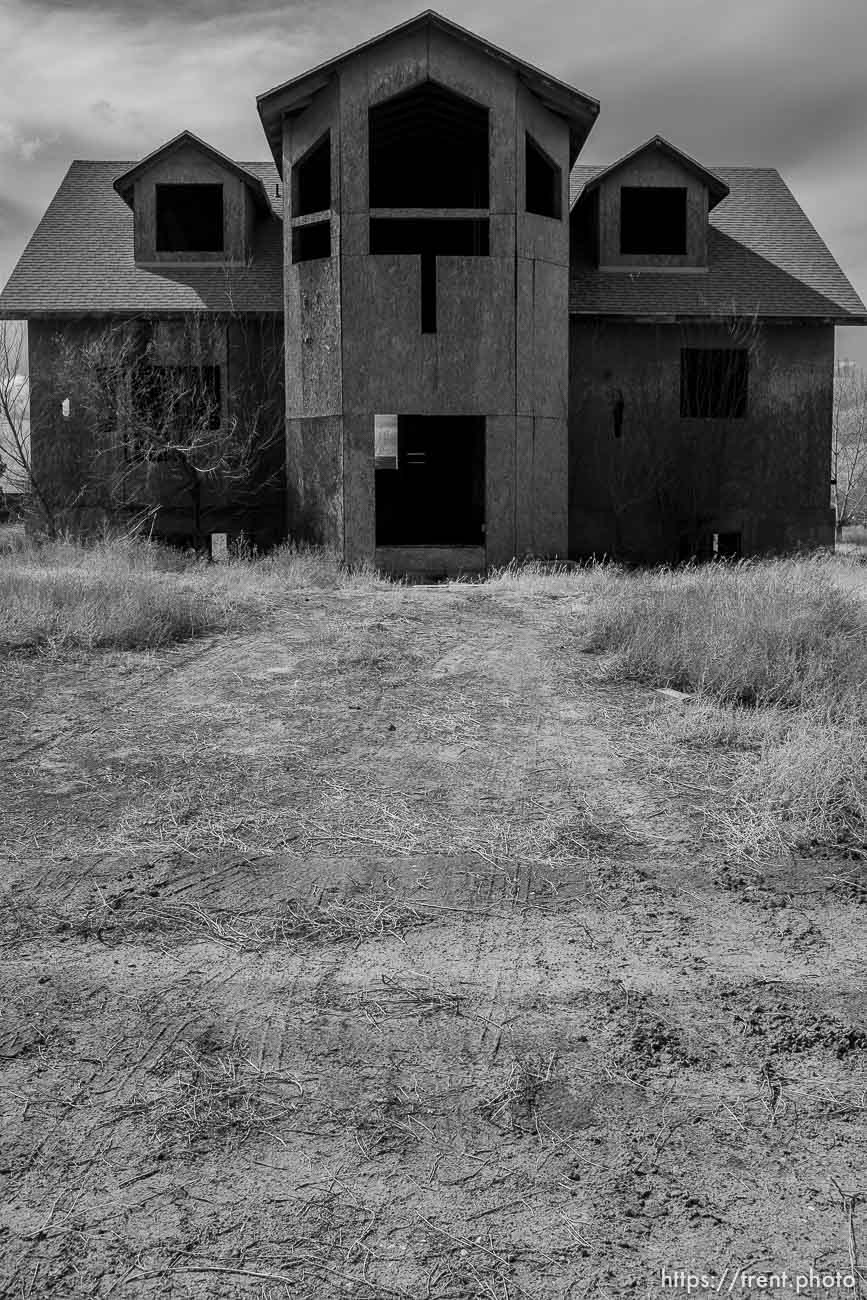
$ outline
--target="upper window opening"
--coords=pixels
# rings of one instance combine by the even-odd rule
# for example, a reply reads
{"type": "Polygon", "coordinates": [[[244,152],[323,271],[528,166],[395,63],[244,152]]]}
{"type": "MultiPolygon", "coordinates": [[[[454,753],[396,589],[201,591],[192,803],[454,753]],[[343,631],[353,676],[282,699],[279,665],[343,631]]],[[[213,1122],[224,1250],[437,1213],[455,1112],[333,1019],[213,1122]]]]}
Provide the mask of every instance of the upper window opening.
{"type": "Polygon", "coordinates": [[[292,229],[292,261],[294,263],[331,257],[331,224],[329,219],[307,225],[299,225],[292,229]]]}
{"type": "Polygon", "coordinates": [[[397,253],[470,256],[489,256],[489,218],[384,218],[372,218],[369,224],[370,254],[397,253]]]}
{"type": "Polygon", "coordinates": [[[681,350],[681,417],[686,418],[745,418],[747,410],[749,357],[746,349],[698,349],[689,348],[681,350]]]}
{"type": "Polygon", "coordinates": [[[525,207],[528,212],[560,220],[562,213],[562,201],[561,170],[548,156],[529,134],[527,134],[525,153],[525,207]]]}
{"type": "Polygon", "coordinates": [[[327,132],[293,168],[294,189],[292,211],[294,216],[307,215],[327,210],[331,207],[331,161],[330,132],[327,132]]]}
{"type": "Polygon", "coordinates": [[[157,184],[156,189],[156,251],[177,252],[219,252],[224,250],[223,188],[221,184],[157,184]]]}
{"type": "Polygon", "coordinates": [[[686,209],[686,189],[682,187],[625,187],[621,187],[620,223],[620,254],[645,255],[685,255],[687,250],[686,209]]]}
{"type": "Polygon", "coordinates": [[[489,204],[489,174],[488,109],[430,80],[369,110],[370,207],[443,208],[487,208],[489,204]]]}

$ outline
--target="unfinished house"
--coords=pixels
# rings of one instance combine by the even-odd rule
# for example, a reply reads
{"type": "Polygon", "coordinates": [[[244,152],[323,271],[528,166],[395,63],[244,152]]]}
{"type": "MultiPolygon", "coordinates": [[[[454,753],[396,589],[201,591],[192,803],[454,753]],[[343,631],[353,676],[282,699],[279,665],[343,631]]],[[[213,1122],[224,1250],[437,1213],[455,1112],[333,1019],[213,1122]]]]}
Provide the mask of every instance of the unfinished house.
{"type": "Polygon", "coordinates": [[[108,519],[125,522],[138,520],[157,537],[207,547],[211,535],[245,538],[263,548],[285,537],[285,510],[281,195],[272,165],[235,163],[186,131],[138,163],[74,162],[19,262],[0,303],[2,316],[27,319],[30,381],[32,466],[36,504],[59,527],[98,528],[108,519]]]}
{"type": "MultiPolygon", "coordinates": [[[[167,324],[147,353],[153,365],[172,372],[172,332],[204,312],[221,324],[213,345],[189,357],[216,424],[229,420],[240,380],[273,345],[278,331],[283,390],[279,488],[274,473],[248,484],[243,509],[224,480],[221,498],[197,516],[200,533],[244,531],[262,544],[287,534],[395,572],[477,572],[525,555],[578,558],[603,554],[664,561],[833,544],[830,461],[834,326],[867,320],[863,304],[774,170],[705,166],[657,137],[608,168],[577,161],[600,108],[596,101],[430,11],[262,95],[257,105],[274,164],[236,164],[186,133],[136,165],[74,163],[0,299],[0,312],[30,322],[35,447],[73,483],[57,447],[87,444],[89,429],[70,430],[77,402],[51,382],[48,339],[113,320],[167,324]],[[244,361],[232,352],[240,321],[246,323],[244,361]],[[68,396],[73,415],[58,414],[68,396]]],[[[177,532],[190,524],[165,504],[158,518],[177,532]]]]}

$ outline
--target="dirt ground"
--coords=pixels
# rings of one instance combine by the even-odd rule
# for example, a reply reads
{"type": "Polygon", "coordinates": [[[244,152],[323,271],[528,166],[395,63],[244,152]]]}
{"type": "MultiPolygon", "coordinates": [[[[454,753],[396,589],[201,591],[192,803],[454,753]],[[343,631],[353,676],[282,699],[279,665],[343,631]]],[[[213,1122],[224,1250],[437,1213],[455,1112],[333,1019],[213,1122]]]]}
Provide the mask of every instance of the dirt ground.
{"type": "MultiPolygon", "coordinates": [[[[464,586],[291,594],[264,628],[153,652],[3,660],[0,686],[2,1027],[0,1027],[0,1295],[11,1296],[583,1299],[687,1294],[674,1269],[707,1275],[709,1291],[735,1273],[851,1273],[861,1240],[867,1256],[867,869],[855,860],[804,859],[745,869],[722,856],[705,834],[707,808],[726,804],[725,767],[664,739],[664,717],[690,705],[642,688],[598,680],[599,659],[580,653],[582,597],[557,584],[531,594],[464,586]]],[[[734,1277],[734,1294],[795,1294],[734,1277]]],[[[800,1294],[852,1297],[858,1290],[805,1284],[800,1294]]]]}

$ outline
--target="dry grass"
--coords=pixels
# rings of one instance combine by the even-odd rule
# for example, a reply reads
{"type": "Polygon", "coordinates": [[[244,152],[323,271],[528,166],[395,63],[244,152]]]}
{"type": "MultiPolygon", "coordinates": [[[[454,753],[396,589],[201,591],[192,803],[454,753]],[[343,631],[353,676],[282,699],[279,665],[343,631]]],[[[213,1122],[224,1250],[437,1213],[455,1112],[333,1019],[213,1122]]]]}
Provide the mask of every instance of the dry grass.
{"type": "Polygon", "coordinates": [[[207,935],[228,944],[249,950],[260,950],[277,945],[303,942],[312,944],[359,943],[372,939],[391,937],[400,938],[409,930],[425,924],[430,918],[393,896],[383,896],[368,888],[340,896],[322,897],[317,900],[291,899],[277,906],[265,922],[241,916],[220,917],[195,904],[182,908],[183,917],[191,928],[200,927],[207,935]]]}
{"type": "Polygon", "coordinates": [[[235,558],[224,564],[212,564],[190,552],[180,552],[134,537],[107,537],[85,544],[69,538],[52,541],[30,540],[17,528],[0,529],[0,647],[52,650],[85,649],[150,649],[211,632],[247,625],[251,617],[262,616],[285,599],[286,591],[310,589],[364,589],[389,585],[371,569],[346,568],[336,558],[321,550],[287,545],[264,557],[235,558]]]}
{"type": "Polygon", "coordinates": [[[628,574],[611,570],[608,586],[595,585],[584,647],[594,651],[614,651],[604,675],[693,693],[693,700],[679,713],[654,722],[655,739],[721,755],[739,755],[735,767],[725,766],[731,793],[724,803],[706,810],[707,823],[721,843],[737,857],[763,858],[791,850],[831,850],[859,855],[867,850],[867,622],[862,587],[851,579],[843,561],[819,557],[628,574]]]}
{"type": "Polygon", "coordinates": [[[589,651],[615,651],[611,674],[703,695],[725,704],[849,707],[865,681],[867,614],[856,596],[835,583],[832,564],[825,560],[788,559],[629,574],[610,569],[607,588],[598,588],[589,614],[585,645],[589,651]]]}
{"type": "Polygon", "coordinates": [[[168,1067],[168,1076],[157,1088],[138,1095],[117,1111],[116,1119],[131,1115],[144,1115],[149,1142],[156,1151],[193,1152],[198,1148],[241,1144],[254,1134],[269,1133],[272,1126],[294,1116],[303,1098],[303,1086],[287,1072],[264,1069],[253,1060],[246,1045],[237,1040],[212,1052],[208,1043],[181,1043],[168,1067]]]}

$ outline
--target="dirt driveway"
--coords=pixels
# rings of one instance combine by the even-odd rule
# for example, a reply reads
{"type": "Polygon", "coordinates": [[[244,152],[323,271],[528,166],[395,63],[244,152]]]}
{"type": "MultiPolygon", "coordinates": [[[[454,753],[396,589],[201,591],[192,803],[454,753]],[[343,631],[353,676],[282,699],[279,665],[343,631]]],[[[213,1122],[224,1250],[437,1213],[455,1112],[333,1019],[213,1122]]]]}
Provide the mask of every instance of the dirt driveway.
{"type": "MultiPolygon", "coordinates": [[[[564,586],[536,593],[457,586],[291,595],[265,628],[156,653],[4,660],[0,703],[3,1001],[0,1041],[2,1296],[224,1297],[605,1298],[687,1294],[674,1269],[727,1280],[738,1266],[754,1273],[848,1272],[865,1236],[864,1116],[867,1105],[865,870],[852,862],[806,861],[747,871],[721,859],[702,833],[707,806],[727,797],[702,760],[659,738],[667,711],[685,706],[645,689],[604,684],[580,646],[582,602],[564,586]]],[[[800,1293],[853,1297],[843,1285],[800,1293]]]]}

